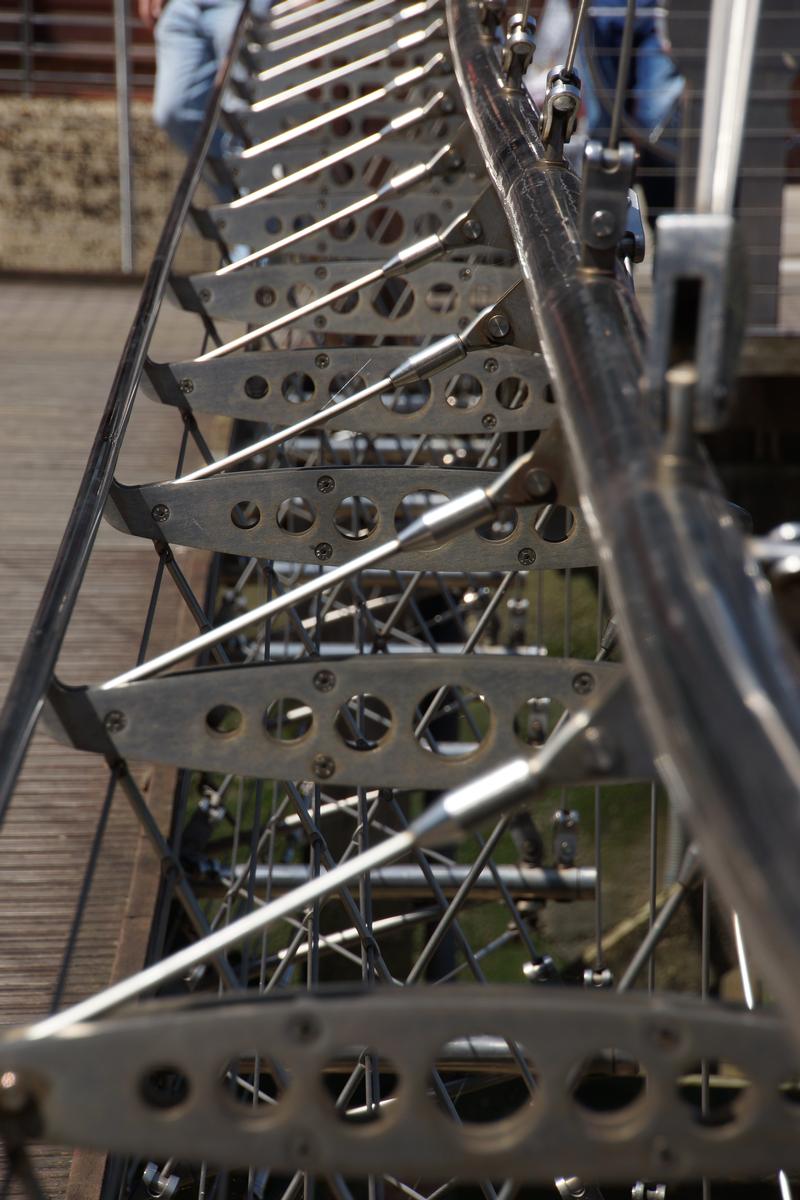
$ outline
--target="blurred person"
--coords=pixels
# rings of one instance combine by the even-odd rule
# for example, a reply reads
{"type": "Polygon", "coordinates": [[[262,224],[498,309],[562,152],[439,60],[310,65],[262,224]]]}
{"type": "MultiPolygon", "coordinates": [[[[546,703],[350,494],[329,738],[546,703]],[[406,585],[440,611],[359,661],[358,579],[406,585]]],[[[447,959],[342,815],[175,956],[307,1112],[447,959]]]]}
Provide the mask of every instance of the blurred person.
{"type": "MultiPolygon", "coordinates": [[[[663,0],[637,0],[631,63],[627,81],[621,136],[634,142],[639,153],[638,180],[645,194],[651,219],[675,205],[679,126],[684,80],[671,57],[664,16],[663,0]]],[[[578,56],[588,136],[604,142],[608,137],[626,16],[625,0],[594,0],[588,11],[578,56]]]]}
{"type": "MultiPolygon", "coordinates": [[[[156,51],[156,78],[153,101],[153,120],[185,154],[189,154],[203,118],[219,65],[224,59],[242,10],[242,0],[168,0],[137,0],[138,14],[144,25],[154,32],[156,51]]],[[[210,166],[216,178],[220,175],[223,154],[233,147],[233,138],[219,127],[214,133],[208,157],[210,166]]],[[[260,20],[267,15],[272,0],[252,0],[251,13],[260,20]]],[[[231,200],[233,192],[229,184],[218,182],[214,185],[220,199],[231,200]]]]}

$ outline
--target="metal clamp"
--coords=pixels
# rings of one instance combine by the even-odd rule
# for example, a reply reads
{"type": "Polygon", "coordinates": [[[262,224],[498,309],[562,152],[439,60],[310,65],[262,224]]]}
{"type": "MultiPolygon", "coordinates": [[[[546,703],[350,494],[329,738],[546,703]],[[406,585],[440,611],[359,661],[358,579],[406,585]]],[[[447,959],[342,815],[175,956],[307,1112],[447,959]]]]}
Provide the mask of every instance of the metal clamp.
{"type": "Polygon", "coordinates": [[[505,89],[509,91],[518,91],[522,89],[522,80],[531,62],[536,46],[534,39],[536,28],[536,22],[534,18],[522,12],[517,12],[509,18],[502,54],[502,70],[505,80],[505,89]]]}
{"type": "Polygon", "coordinates": [[[613,272],[620,243],[626,234],[629,208],[629,191],[633,183],[637,153],[632,143],[622,142],[616,150],[608,150],[598,141],[588,141],[585,149],[583,169],[583,183],[579,222],[579,232],[582,246],[581,265],[586,268],[609,273],[613,272]]]}
{"type": "Polygon", "coordinates": [[[581,98],[581,81],[577,72],[558,64],[548,72],[546,90],[540,118],[540,134],[548,152],[547,157],[551,160],[561,160],[564,146],[569,142],[576,126],[581,98]]]}

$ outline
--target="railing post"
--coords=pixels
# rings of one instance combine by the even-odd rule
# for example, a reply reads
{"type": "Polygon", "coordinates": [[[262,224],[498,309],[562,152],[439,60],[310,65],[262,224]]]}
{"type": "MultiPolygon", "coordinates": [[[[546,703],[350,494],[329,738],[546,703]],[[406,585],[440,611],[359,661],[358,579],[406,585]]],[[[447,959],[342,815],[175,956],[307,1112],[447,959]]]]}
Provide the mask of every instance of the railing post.
{"type": "Polygon", "coordinates": [[[117,110],[120,235],[120,255],[121,269],[124,274],[129,274],[133,271],[134,247],[133,181],[130,106],[130,66],[127,0],[114,0],[115,60],[115,71],[117,110]]]}

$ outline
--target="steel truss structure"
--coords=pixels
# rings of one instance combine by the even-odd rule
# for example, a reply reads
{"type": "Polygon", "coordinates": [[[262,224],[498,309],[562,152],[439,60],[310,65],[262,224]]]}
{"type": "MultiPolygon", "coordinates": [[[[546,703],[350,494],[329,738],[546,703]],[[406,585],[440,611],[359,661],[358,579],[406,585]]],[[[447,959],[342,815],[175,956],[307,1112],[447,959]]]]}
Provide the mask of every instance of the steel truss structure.
{"type": "MultiPolygon", "coordinates": [[[[0,1126],[14,1177],[39,1196],[26,1148],[33,1138],[109,1151],[103,1196],[223,1197],[517,1195],[664,1197],[747,1183],[786,1198],[800,1163],[796,1125],[800,898],[796,883],[800,781],[800,689],[796,654],[777,610],[798,582],[797,524],[755,539],[715,473],[713,437],[734,419],[747,311],[734,191],[748,137],[746,80],[771,77],[774,56],[797,36],[798,18],[766,3],[715,4],[710,15],[703,128],[692,93],[685,130],[697,129],[696,203],[658,220],[658,260],[647,323],[633,285],[645,248],[624,99],[636,16],[628,3],[609,141],[586,143],[580,177],[566,160],[581,97],[574,56],[587,4],[578,4],[567,61],[551,72],[541,113],[523,83],[535,49],[535,21],[497,1],[279,0],[262,26],[244,12],[159,244],[62,548],[2,716],[1,816],[41,711],[53,737],[108,761],[110,790],[126,794],[165,869],[144,969],[0,1041],[0,1126]],[[117,678],[66,685],[53,668],[101,517],[128,535],[153,541],[159,568],[136,662],[117,678]],[[144,400],[176,408],[181,432],[174,479],[121,484],[113,471],[139,384],[144,400]],[[165,293],[197,318],[202,342],[193,361],[155,362],[147,353],[165,293]],[[151,656],[148,642],[167,573],[199,628],[191,640],[151,656]],[[144,760],[178,768],[171,833],[162,834],[127,764],[144,760]],[[219,271],[180,279],[170,265],[188,217],[223,253],[219,271]],[[228,199],[201,210],[192,203],[220,120],[237,143],[215,175],[228,199]],[[176,559],[175,546],[213,552],[208,594],[199,600],[176,559]],[[230,452],[215,460],[200,429],[207,418],[232,419],[230,452]],[[193,442],[204,465],[185,466],[193,442]]],[[[757,364],[793,349],[772,330],[766,286],[753,292],[746,352],[757,364]]]]}

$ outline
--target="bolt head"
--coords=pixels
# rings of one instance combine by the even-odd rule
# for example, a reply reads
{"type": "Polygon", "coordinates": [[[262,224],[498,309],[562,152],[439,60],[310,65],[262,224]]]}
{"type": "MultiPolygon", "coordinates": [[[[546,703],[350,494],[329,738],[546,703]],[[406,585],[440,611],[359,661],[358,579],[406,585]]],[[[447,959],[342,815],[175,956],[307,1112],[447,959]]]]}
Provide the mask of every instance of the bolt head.
{"type": "Polygon", "coordinates": [[[112,734],[118,733],[125,729],[127,723],[127,719],[124,713],[119,710],[111,710],[104,718],[103,722],[105,730],[112,734]]]}
{"type": "Polygon", "coordinates": [[[262,307],[271,307],[276,301],[276,292],[270,287],[264,286],[258,288],[255,293],[255,300],[258,305],[262,307]]]}
{"type": "Polygon", "coordinates": [[[315,557],[320,561],[327,561],[332,557],[333,551],[331,545],[326,542],[320,542],[315,546],[314,551],[315,557]]]}
{"type": "Polygon", "coordinates": [[[594,676],[589,672],[580,672],[573,677],[572,683],[572,687],[575,692],[582,695],[591,693],[593,691],[595,684],[594,676]]]}
{"type": "Polygon", "coordinates": [[[333,477],[329,475],[323,475],[318,478],[316,486],[318,491],[323,494],[329,494],[335,490],[335,481],[333,477]]]}
{"type": "Polygon", "coordinates": [[[527,492],[532,499],[542,499],[548,496],[553,490],[553,482],[549,474],[543,468],[533,468],[527,473],[525,481],[527,492]]]}
{"type": "Polygon", "coordinates": [[[315,673],[313,678],[313,682],[316,689],[321,692],[329,692],[335,687],[336,679],[334,672],[328,669],[323,669],[315,673]]]}
{"type": "Polygon", "coordinates": [[[497,371],[499,367],[497,359],[490,357],[485,360],[483,365],[485,370],[489,373],[493,373],[497,371]]]}
{"type": "Polygon", "coordinates": [[[501,340],[510,334],[510,323],[507,317],[501,312],[490,317],[487,323],[487,331],[490,337],[494,340],[501,340]]]}
{"type": "Polygon", "coordinates": [[[184,394],[189,394],[193,392],[194,388],[194,381],[190,378],[184,378],[179,381],[179,390],[184,394]]]}
{"type": "Polygon", "coordinates": [[[524,547],[518,552],[517,557],[519,564],[523,567],[529,567],[533,566],[536,560],[536,553],[534,549],[530,547],[524,547]]]}
{"type": "Polygon", "coordinates": [[[211,300],[212,296],[210,289],[206,288],[202,288],[199,292],[199,299],[205,303],[211,300]]]}
{"type": "Polygon", "coordinates": [[[287,1033],[292,1040],[301,1044],[307,1044],[319,1037],[321,1030],[319,1024],[313,1017],[306,1015],[296,1015],[290,1019],[287,1025],[287,1033]]]}
{"type": "Polygon", "coordinates": [[[312,759],[312,771],[316,778],[323,779],[328,779],[332,777],[335,771],[335,762],[329,755],[319,754],[312,759]]]}
{"type": "Polygon", "coordinates": [[[481,224],[475,219],[467,219],[462,226],[462,231],[465,238],[470,241],[477,241],[481,238],[483,231],[481,224]]]}
{"type": "Polygon", "coordinates": [[[152,519],[160,523],[166,522],[170,516],[170,510],[167,505],[160,503],[154,506],[151,511],[151,515],[152,519]]]}
{"type": "Polygon", "coordinates": [[[324,353],[319,353],[315,359],[315,364],[318,369],[324,369],[328,367],[330,363],[330,359],[328,355],[324,353]]]}
{"type": "Polygon", "coordinates": [[[613,215],[609,210],[603,209],[598,209],[592,215],[590,223],[592,233],[595,237],[605,239],[611,237],[615,230],[615,221],[613,215]]]}

